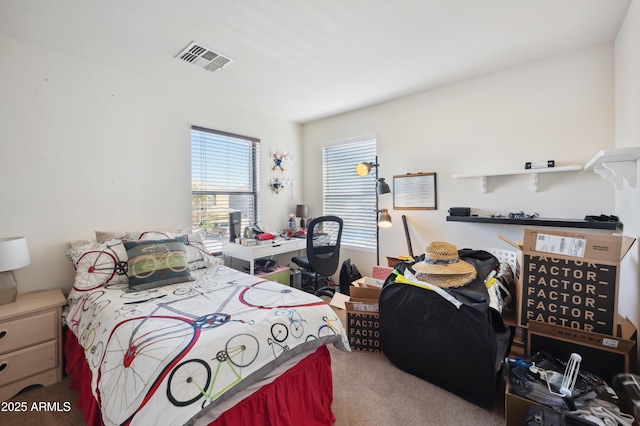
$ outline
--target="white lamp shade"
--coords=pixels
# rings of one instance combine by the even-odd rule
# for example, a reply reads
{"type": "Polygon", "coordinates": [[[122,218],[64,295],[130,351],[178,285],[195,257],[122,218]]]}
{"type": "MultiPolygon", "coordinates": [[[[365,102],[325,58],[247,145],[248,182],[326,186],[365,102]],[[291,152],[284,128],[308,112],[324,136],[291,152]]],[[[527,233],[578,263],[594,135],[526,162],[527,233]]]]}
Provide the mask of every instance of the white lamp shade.
{"type": "Polygon", "coordinates": [[[11,237],[9,238],[4,238],[0,239],[0,271],[9,271],[24,267],[30,264],[31,261],[28,249],[27,241],[25,237],[11,237]]]}

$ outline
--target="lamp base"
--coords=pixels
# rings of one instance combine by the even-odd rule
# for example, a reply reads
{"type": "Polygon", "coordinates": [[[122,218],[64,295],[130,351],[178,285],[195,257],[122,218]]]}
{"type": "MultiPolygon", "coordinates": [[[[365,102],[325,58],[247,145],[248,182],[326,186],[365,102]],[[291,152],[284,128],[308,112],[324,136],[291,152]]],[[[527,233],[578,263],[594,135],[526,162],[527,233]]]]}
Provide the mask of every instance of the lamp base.
{"type": "Polygon", "coordinates": [[[14,302],[16,300],[17,292],[17,285],[13,271],[8,271],[4,272],[0,272],[0,305],[14,302]]]}
{"type": "Polygon", "coordinates": [[[305,224],[306,226],[304,218],[300,218],[300,228],[305,229],[305,224]]]}

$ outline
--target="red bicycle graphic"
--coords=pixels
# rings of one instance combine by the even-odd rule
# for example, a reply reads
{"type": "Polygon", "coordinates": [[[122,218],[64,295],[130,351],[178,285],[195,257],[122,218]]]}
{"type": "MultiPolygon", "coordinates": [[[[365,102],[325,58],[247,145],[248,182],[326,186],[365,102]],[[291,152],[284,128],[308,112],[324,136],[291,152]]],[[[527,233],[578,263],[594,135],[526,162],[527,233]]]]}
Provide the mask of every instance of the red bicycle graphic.
{"type": "Polygon", "coordinates": [[[89,291],[110,283],[116,275],[121,276],[127,274],[128,264],[126,260],[120,259],[114,247],[119,244],[107,245],[105,249],[88,251],[81,256],[76,263],[77,275],[74,288],[79,291],[89,291]]]}

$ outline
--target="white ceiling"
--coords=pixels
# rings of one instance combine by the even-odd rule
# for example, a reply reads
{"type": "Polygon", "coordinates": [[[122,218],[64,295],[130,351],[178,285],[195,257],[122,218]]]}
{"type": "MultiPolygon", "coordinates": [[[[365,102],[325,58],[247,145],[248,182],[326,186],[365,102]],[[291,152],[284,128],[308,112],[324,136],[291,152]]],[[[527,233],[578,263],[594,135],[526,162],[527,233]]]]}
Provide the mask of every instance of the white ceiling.
{"type": "Polygon", "coordinates": [[[0,0],[0,33],[48,48],[62,51],[137,74],[188,91],[198,91],[214,98],[292,121],[303,123],[569,51],[613,41],[632,0],[50,0],[0,0]],[[223,70],[209,72],[174,57],[193,40],[236,60],[223,70]]]}

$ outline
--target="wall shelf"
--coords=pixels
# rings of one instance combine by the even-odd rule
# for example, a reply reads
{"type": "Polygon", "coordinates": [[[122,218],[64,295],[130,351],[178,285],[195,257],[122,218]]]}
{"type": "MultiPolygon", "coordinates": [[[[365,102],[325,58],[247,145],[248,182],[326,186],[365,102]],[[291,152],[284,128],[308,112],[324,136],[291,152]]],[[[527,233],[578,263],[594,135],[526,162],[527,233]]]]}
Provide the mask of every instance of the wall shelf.
{"type": "Polygon", "coordinates": [[[500,217],[478,216],[447,216],[445,220],[455,222],[486,223],[494,224],[511,225],[542,226],[561,227],[608,230],[622,230],[622,223],[618,222],[593,222],[582,219],[543,218],[516,218],[500,217]]]}
{"type": "Polygon", "coordinates": [[[537,193],[538,189],[538,174],[543,173],[553,173],[573,171],[577,171],[582,170],[582,166],[578,165],[572,165],[568,166],[556,167],[537,169],[529,169],[499,172],[464,174],[454,174],[453,177],[457,179],[462,178],[470,178],[481,177],[481,188],[483,193],[487,193],[487,181],[488,177],[495,176],[518,175],[523,175],[530,174],[532,178],[532,190],[537,193]]]}
{"type": "Polygon", "coordinates": [[[618,190],[622,190],[623,181],[626,181],[631,187],[636,188],[636,162],[640,157],[640,147],[632,147],[630,148],[621,148],[610,150],[601,150],[585,167],[585,171],[593,171],[597,173],[606,180],[612,183],[618,190]]]}

